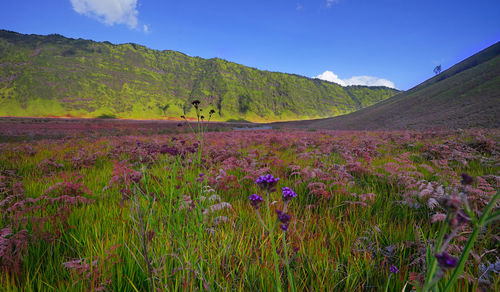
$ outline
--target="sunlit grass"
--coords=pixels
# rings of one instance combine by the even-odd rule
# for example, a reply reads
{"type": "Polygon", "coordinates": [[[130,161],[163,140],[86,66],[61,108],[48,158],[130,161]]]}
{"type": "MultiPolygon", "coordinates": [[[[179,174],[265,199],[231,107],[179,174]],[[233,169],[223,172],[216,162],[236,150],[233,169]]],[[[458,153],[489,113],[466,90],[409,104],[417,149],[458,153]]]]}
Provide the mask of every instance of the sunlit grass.
{"type": "MultiPolygon", "coordinates": [[[[33,144],[36,154],[30,156],[19,143],[6,144],[0,156],[1,171],[14,170],[23,185],[26,197],[39,197],[54,183],[74,180],[92,191],[85,195],[94,202],[73,207],[67,221],[69,228],[51,241],[32,237],[22,258],[20,274],[1,273],[1,290],[49,291],[88,290],[102,288],[115,291],[145,291],[154,286],[161,290],[272,290],[276,288],[271,243],[248,201],[248,195],[260,192],[254,182],[261,169],[280,178],[278,187],[290,186],[299,196],[289,205],[292,220],[288,234],[291,249],[297,249],[290,267],[297,291],[335,291],[382,290],[388,282],[391,264],[400,269],[389,281],[389,292],[413,285],[409,273],[424,274],[424,266],[417,260],[420,255],[418,244],[423,236],[427,241],[435,238],[438,229],[429,222],[433,212],[426,207],[416,208],[400,202],[405,200],[408,189],[406,171],[416,171],[415,180],[435,181],[446,186],[455,184],[462,171],[474,176],[495,175],[500,169],[497,152],[485,154],[477,153],[463,165],[446,156],[447,164],[453,173],[443,172],[423,155],[427,146],[448,142],[450,136],[414,140],[393,134],[396,140],[391,142],[384,133],[360,133],[355,137],[348,133],[263,131],[243,133],[208,133],[202,162],[198,164],[192,154],[179,155],[161,154],[154,147],[169,145],[183,149],[179,141],[184,139],[187,146],[193,143],[191,135],[177,135],[178,141],[170,141],[171,136],[151,137],[140,137],[102,138],[89,144],[79,140],[62,142],[40,141],[33,144]],[[140,247],[140,239],[134,234],[131,206],[134,197],[143,210],[152,212],[147,227],[154,233],[148,241],[148,255],[152,257],[153,280],[148,279],[145,263],[133,246],[140,247]],[[119,160],[143,174],[140,183],[108,185],[119,160]],[[200,201],[200,197],[215,194],[233,207],[214,212],[205,219],[203,212],[211,205],[200,201]],[[74,155],[79,150],[98,154],[89,166],[78,166],[67,158],[68,153],[74,155]],[[81,272],[64,267],[63,263],[80,259],[91,267],[81,272]],[[325,183],[324,196],[313,194],[310,183],[325,183]],[[63,167],[42,169],[39,165],[46,159],[53,159],[63,167]],[[346,164],[353,161],[361,163],[362,170],[344,170],[346,164]],[[388,163],[397,163],[402,167],[394,174],[383,168],[388,163]],[[216,216],[226,216],[229,221],[216,226],[211,223],[216,216]],[[405,138],[419,147],[405,148],[401,143],[405,138]],[[373,199],[363,199],[357,195],[375,193],[373,199]],[[496,164],[485,164],[481,157],[496,160],[496,164]],[[202,188],[209,185],[215,192],[204,193],[202,188]],[[409,151],[412,156],[405,161],[401,155],[409,151]],[[148,204],[153,201],[155,206],[148,211],[148,204]],[[298,166],[298,171],[290,170],[291,165],[298,166]],[[185,205],[187,199],[193,200],[191,206],[185,205]]],[[[466,273],[475,279],[469,283],[458,281],[455,291],[468,291],[480,286],[477,279],[481,274],[478,264],[496,260],[498,250],[486,254],[480,262],[474,261],[466,267],[466,273]]],[[[477,254],[498,247],[493,238],[499,227],[493,224],[479,239],[474,249],[477,254]]],[[[285,267],[282,263],[279,268],[282,288],[289,289],[285,267]]],[[[488,287],[498,289],[498,274],[488,287]]],[[[271,201],[280,201],[280,193],[271,193],[271,201]]],[[[8,225],[7,217],[0,221],[1,229],[8,225]]],[[[284,234],[277,232],[275,241],[280,243],[284,234]]]]}

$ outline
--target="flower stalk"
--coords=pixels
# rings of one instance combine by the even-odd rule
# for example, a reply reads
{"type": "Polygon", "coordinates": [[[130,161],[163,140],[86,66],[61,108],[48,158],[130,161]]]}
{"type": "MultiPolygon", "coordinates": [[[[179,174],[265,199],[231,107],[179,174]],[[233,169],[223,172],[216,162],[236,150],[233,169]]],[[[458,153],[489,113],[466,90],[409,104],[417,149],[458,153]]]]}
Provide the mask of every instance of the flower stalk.
{"type": "MultiPolygon", "coordinates": [[[[434,255],[432,256],[430,247],[427,251],[427,260],[428,266],[426,280],[421,291],[433,291],[435,287],[441,279],[445,271],[453,269],[451,276],[444,285],[444,292],[451,291],[453,286],[459,277],[463,272],[470,253],[478,236],[480,231],[490,223],[499,219],[498,211],[490,215],[500,198],[500,193],[498,190],[485,208],[479,220],[476,219],[474,214],[470,209],[465,193],[460,193],[461,197],[453,195],[448,196],[444,201],[444,206],[449,210],[446,219],[442,223],[434,249],[434,255]],[[446,250],[454,237],[455,237],[460,226],[469,223],[472,225],[473,229],[459,259],[457,259],[447,253],[446,250]],[[446,238],[444,237],[449,227],[451,232],[446,238]],[[437,266],[440,266],[441,272],[437,273],[437,266]]],[[[475,180],[469,176],[462,173],[462,183],[464,186],[470,184],[475,180]]]]}
{"type": "Polygon", "coordinates": [[[259,176],[255,182],[265,193],[266,217],[266,222],[263,221],[260,215],[259,209],[262,202],[263,202],[263,198],[257,194],[253,194],[249,196],[250,203],[256,211],[259,221],[263,227],[268,233],[271,244],[275,272],[276,290],[282,291],[281,280],[279,268],[280,264],[278,257],[278,253],[276,249],[276,241],[274,235],[274,230],[278,224],[280,228],[284,233],[282,240],[282,250],[284,253],[284,259],[282,259],[286,269],[289,286],[291,291],[296,291],[295,285],[292,272],[290,268],[290,260],[288,248],[287,238],[286,234],[289,228],[289,224],[291,217],[290,215],[286,213],[288,207],[289,201],[298,195],[294,191],[287,187],[282,188],[283,196],[282,195],[283,205],[283,211],[276,209],[275,212],[277,215],[277,220],[273,220],[271,214],[272,213],[270,201],[271,194],[276,191],[276,185],[280,178],[274,178],[271,174],[259,176]]]}

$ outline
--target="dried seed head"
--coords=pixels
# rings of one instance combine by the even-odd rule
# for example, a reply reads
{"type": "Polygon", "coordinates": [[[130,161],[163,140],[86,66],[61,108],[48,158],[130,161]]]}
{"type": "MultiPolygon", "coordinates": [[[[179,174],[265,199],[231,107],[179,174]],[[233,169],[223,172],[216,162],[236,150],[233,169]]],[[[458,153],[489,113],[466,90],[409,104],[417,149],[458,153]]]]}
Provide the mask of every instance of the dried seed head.
{"type": "Polygon", "coordinates": [[[199,108],[199,104],[202,103],[198,100],[194,100],[193,102],[192,100],[192,104],[197,110],[199,108]]]}
{"type": "Polygon", "coordinates": [[[447,210],[451,212],[455,212],[458,211],[462,204],[463,203],[460,197],[456,195],[449,195],[443,199],[442,204],[447,210]]]}

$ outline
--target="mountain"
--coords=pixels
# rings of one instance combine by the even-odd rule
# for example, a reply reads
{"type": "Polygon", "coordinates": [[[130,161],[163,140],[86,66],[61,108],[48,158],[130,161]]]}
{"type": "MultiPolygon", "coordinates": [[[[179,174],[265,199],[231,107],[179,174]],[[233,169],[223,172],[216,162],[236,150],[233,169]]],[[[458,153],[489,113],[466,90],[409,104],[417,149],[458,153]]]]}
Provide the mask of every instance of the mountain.
{"type": "Polygon", "coordinates": [[[497,43],[470,57],[413,88],[371,106],[349,114],[331,118],[281,124],[283,126],[331,129],[355,130],[392,129],[458,128],[474,128],[478,127],[491,128],[500,128],[500,42],[497,43]]]}
{"type": "Polygon", "coordinates": [[[395,89],[384,87],[351,86],[345,87],[329,82],[296,75],[258,70],[217,58],[209,59],[188,56],[179,52],[166,50],[162,51],[154,50],[135,44],[114,45],[108,42],[96,42],[88,40],[67,38],[60,35],[26,35],[0,29],[0,116],[62,116],[85,117],[114,116],[122,118],[145,119],[175,117],[185,114],[193,115],[192,101],[198,98],[206,108],[212,108],[217,111],[216,119],[223,121],[232,120],[245,120],[255,122],[330,117],[351,112],[383,100],[397,93],[395,89]]]}

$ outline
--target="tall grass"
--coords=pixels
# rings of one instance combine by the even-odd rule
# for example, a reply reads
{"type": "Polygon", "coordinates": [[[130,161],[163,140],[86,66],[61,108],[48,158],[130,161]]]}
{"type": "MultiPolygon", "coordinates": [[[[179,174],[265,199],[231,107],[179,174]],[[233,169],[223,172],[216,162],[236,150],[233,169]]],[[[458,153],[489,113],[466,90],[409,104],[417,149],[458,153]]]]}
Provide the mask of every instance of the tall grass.
{"type": "MultiPolygon", "coordinates": [[[[464,140],[453,133],[436,134],[419,132],[377,133],[256,131],[241,133],[205,133],[202,151],[187,151],[200,138],[194,135],[134,136],[60,141],[39,141],[31,145],[37,153],[31,153],[23,143],[3,144],[0,159],[2,201],[15,192],[14,183],[21,183],[25,199],[41,197],[53,184],[69,182],[87,187],[89,192],[81,194],[94,202],[72,206],[66,219],[67,228],[63,230],[59,225],[45,225],[52,236],[48,238],[35,234],[33,225],[35,218],[47,216],[49,210],[40,210],[30,214],[26,224],[13,229],[14,233],[26,229],[30,235],[17,273],[1,259],[0,291],[51,291],[96,290],[131,291],[160,290],[261,290],[332,291],[386,290],[391,291],[421,287],[427,274],[426,249],[440,233],[439,224],[430,222],[434,215],[443,211],[440,206],[428,207],[430,198],[440,199],[436,190],[442,185],[446,195],[459,185],[461,172],[471,173],[476,179],[470,190],[471,210],[479,214],[498,187],[499,156],[497,139],[489,149],[467,146],[484,139],[470,132],[464,140]],[[276,227],[272,236],[262,227],[248,198],[251,194],[262,193],[255,183],[255,178],[270,172],[280,178],[277,188],[290,186],[298,195],[287,207],[292,216],[288,231],[284,233],[276,227]],[[432,192],[425,193],[420,180],[434,183],[432,192]],[[461,164],[453,149],[461,152],[467,163],[461,164]],[[436,150],[437,145],[445,145],[452,150],[436,150]],[[391,265],[398,268],[398,273],[391,273],[391,265]]],[[[499,255],[495,238],[499,225],[496,220],[478,232],[466,265],[462,265],[465,277],[453,283],[453,291],[469,291],[473,289],[499,289],[499,276],[493,270],[484,274],[480,264],[494,263],[499,255]]],[[[268,225],[277,224],[274,209],[281,207],[279,192],[265,196],[269,203],[264,220],[268,225]]],[[[449,252],[458,258],[472,229],[465,228],[449,252]]],[[[0,231],[10,225],[9,212],[0,218],[0,231]]],[[[444,275],[445,279],[455,281],[455,275],[444,275]]],[[[492,214],[498,214],[498,205],[493,205],[492,214]]],[[[62,196],[62,192],[47,194],[53,197],[62,196]]]]}

